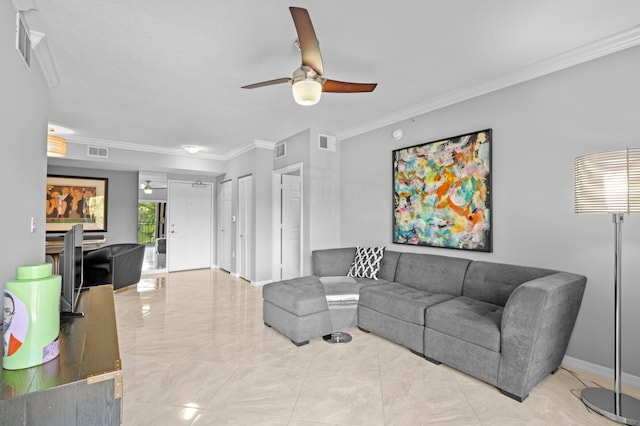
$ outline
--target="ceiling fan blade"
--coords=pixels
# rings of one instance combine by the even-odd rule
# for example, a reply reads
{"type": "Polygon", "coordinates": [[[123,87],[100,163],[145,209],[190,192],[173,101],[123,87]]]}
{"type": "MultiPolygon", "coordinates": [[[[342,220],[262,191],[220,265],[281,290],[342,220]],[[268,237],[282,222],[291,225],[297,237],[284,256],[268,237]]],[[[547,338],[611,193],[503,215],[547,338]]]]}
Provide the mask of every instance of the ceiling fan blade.
{"type": "Polygon", "coordinates": [[[307,9],[296,7],[289,7],[295,25],[298,36],[298,41],[302,57],[302,64],[311,68],[319,75],[323,75],[323,68],[321,55],[318,41],[307,9]]]}
{"type": "Polygon", "coordinates": [[[354,83],[337,81],[327,79],[322,87],[322,92],[347,93],[372,92],[376,87],[378,83],[354,83]]]}
{"type": "Polygon", "coordinates": [[[266,81],[261,82],[243,86],[240,88],[247,89],[252,89],[267,86],[284,83],[289,83],[291,82],[291,78],[285,77],[287,78],[282,78],[266,81]]]}

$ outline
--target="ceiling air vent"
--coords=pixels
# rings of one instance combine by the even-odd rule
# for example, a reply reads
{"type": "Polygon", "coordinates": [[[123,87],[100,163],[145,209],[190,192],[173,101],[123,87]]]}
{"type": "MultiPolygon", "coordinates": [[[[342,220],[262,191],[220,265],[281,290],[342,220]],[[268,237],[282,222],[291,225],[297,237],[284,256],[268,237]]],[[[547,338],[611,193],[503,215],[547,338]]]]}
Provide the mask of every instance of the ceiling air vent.
{"type": "Polygon", "coordinates": [[[23,20],[21,13],[16,13],[16,48],[22,58],[28,69],[30,69],[31,57],[31,40],[30,35],[23,20]]]}
{"type": "Polygon", "coordinates": [[[335,136],[331,136],[320,134],[319,133],[318,140],[318,146],[320,150],[336,151],[336,140],[335,136]]]}
{"type": "Polygon", "coordinates": [[[87,154],[89,157],[108,158],[108,149],[104,147],[88,146],[87,150],[87,154]]]}
{"type": "Polygon", "coordinates": [[[275,146],[274,151],[274,158],[277,159],[286,156],[286,141],[275,146]]]}

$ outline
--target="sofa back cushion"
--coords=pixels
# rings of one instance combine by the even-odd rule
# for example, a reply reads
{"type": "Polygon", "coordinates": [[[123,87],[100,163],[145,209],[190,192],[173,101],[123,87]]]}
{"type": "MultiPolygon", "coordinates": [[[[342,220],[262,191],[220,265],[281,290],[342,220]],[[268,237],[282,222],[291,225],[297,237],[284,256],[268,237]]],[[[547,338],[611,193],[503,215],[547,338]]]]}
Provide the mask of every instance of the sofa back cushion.
{"type": "Polygon", "coordinates": [[[474,261],[469,266],[464,280],[463,293],[464,296],[501,306],[505,306],[508,299],[511,294],[519,285],[532,280],[556,273],[557,271],[546,269],[533,267],[478,261],[474,261]]]}
{"type": "Polygon", "coordinates": [[[312,274],[319,277],[336,276],[347,276],[348,273],[354,259],[356,248],[354,247],[347,248],[341,248],[316,250],[312,252],[312,274]]]}
{"type": "MultiPolygon", "coordinates": [[[[355,257],[356,247],[347,247],[349,248],[325,249],[316,250],[312,252],[312,274],[319,277],[340,276],[347,276],[355,257]]],[[[380,264],[380,268],[377,275],[378,279],[389,281],[394,281],[398,260],[401,253],[387,250],[385,250],[380,264]]]]}
{"type": "Polygon", "coordinates": [[[378,272],[378,279],[389,281],[394,281],[397,266],[401,253],[393,251],[385,250],[381,263],[380,269],[378,272]]]}
{"type": "Polygon", "coordinates": [[[432,293],[442,293],[457,296],[461,296],[466,269],[471,261],[467,259],[434,255],[407,253],[402,253],[399,258],[394,281],[407,286],[432,293]]]}

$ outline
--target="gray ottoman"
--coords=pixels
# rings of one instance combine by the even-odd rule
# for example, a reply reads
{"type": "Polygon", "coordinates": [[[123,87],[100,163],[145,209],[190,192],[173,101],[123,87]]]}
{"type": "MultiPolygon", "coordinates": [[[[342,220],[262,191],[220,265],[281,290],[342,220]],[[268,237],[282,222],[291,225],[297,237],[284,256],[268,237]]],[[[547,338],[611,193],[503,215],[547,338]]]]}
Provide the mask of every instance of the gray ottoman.
{"type": "Polygon", "coordinates": [[[353,278],[345,276],[338,276],[336,277],[325,277],[319,278],[323,285],[331,323],[331,334],[323,336],[324,340],[330,343],[346,343],[352,340],[352,336],[347,333],[348,329],[357,325],[357,311],[359,296],[359,288],[357,283],[353,278]]]}
{"type": "Polygon", "coordinates": [[[316,338],[332,333],[332,328],[324,288],[318,277],[309,276],[267,284],[263,288],[263,320],[266,325],[275,329],[286,336],[298,347],[308,343],[310,339],[316,338]]]}

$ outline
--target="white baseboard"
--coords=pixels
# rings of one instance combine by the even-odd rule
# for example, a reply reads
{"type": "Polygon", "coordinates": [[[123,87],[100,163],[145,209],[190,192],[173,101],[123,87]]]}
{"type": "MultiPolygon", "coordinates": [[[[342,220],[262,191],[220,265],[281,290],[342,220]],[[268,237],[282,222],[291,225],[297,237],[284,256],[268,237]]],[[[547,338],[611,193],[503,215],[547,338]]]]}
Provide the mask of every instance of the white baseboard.
{"type": "Polygon", "coordinates": [[[270,280],[264,280],[262,281],[253,281],[252,280],[251,285],[256,287],[263,286],[272,282],[274,281],[270,280]]]}
{"type": "MultiPolygon", "coordinates": [[[[613,380],[614,374],[613,369],[605,367],[585,361],[576,358],[565,356],[562,362],[564,365],[607,378],[613,380]]],[[[640,377],[622,372],[622,384],[629,385],[640,389],[640,377]]]]}

